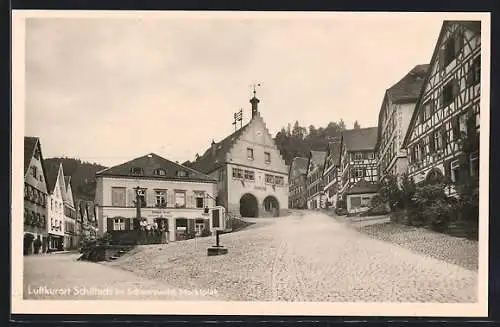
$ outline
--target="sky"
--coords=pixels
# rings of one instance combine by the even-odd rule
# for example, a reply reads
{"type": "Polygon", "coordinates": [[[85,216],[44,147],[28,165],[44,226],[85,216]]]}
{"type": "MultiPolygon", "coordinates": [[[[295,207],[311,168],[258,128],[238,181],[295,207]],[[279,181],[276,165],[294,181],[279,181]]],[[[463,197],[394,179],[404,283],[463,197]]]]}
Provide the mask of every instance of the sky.
{"type": "Polygon", "coordinates": [[[27,18],[25,28],[25,135],[40,137],[44,157],[67,156],[111,166],[150,153],[155,153],[173,161],[193,160],[196,153],[202,154],[213,140],[219,141],[234,131],[233,113],[243,108],[243,124],[251,117],[250,102],[253,83],[258,83],[259,110],[273,136],[283,127],[298,120],[301,126],[325,127],[330,121],[344,120],[350,129],[356,119],[362,127],[376,126],[378,114],[385,90],[394,84],[416,65],[429,63],[442,23],[442,17],[404,14],[378,16],[360,14],[323,16],[303,15],[268,17],[255,13],[240,18],[236,15],[192,17],[164,16],[74,18],[27,18]]]}

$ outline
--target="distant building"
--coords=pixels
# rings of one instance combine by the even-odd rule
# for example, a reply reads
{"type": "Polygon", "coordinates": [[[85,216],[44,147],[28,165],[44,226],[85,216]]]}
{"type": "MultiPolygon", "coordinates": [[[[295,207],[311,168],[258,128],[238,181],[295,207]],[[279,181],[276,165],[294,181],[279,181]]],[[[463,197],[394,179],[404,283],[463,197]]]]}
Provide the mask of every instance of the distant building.
{"type": "Polygon", "coordinates": [[[64,231],[65,235],[64,246],[65,250],[71,250],[79,248],[79,231],[76,225],[76,212],[72,190],[71,183],[71,176],[64,176],[64,182],[65,190],[63,193],[63,202],[65,222],[64,231]]]}
{"type": "Polygon", "coordinates": [[[406,150],[401,147],[408,128],[411,117],[415,108],[416,102],[421,90],[429,65],[419,65],[411,69],[409,73],[385,92],[381,108],[379,112],[378,125],[378,133],[376,149],[378,162],[378,170],[380,179],[386,175],[400,175],[407,171],[408,160],[406,150]]]}
{"type": "Polygon", "coordinates": [[[298,209],[303,209],[307,208],[307,189],[306,178],[307,170],[308,158],[302,157],[294,157],[290,165],[289,176],[288,175],[289,185],[289,208],[298,209]]]}
{"type": "Polygon", "coordinates": [[[47,202],[48,210],[48,245],[49,251],[64,250],[65,225],[64,204],[63,195],[66,189],[64,178],[63,164],[59,162],[59,165],[46,165],[48,193],[49,191],[49,198],[47,202]]]}
{"type": "Polygon", "coordinates": [[[322,176],[323,182],[323,190],[325,197],[325,206],[331,206],[335,207],[337,199],[337,193],[339,189],[340,175],[340,155],[341,145],[340,140],[332,142],[328,144],[322,176]]]}
{"type": "Polygon", "coordinates": [[[324,151],[314,151],[310,151],[308,162],[306,180],[307,186],[307,200],[309,209],[318,209],[324,207],[323,186],[323,180],[322,178],[324,162],[325,164],[326,152],[324,151]]]}
{"type": "MultiPolygon", "coordinates": [[[[418,183],[428,178],[445,177],[455,183],[460,181],[464,177],[479,177],[479,146],[481,73],[481,26],[479,21],[444,21],[440,34],[432,56],[429,72],[425,79],[421,94],[418,99],[403,145],[409,152],[410,163],[408,169],[408,174],[418,183]]],[[[455,192],[451,188],[450,195],[455,192]]]]}
{"type": "Polygon", "coordinates": [[[252,108],[252,118],[247,124],[218,143],[214,142],[207,150],[192,163],[191,167],[213,177],[218,181],[217,185],[218,189],[217,196],[218,204],[223,205],[230,214],[246,217],[254,217],[277,216],[287,212],[289,202],[288,195],[288,168],[275,142],[258,110],[259,101],[255,96],[255,91],[254,96],[250,101],[252,108]]]}
{"type": "Polygon", "coordinates": [[[212,232],[217,228],[224,228],[223,216],[214,218],[210,213],[205,214],[205,208],[213,209],[215,205],[215,198],[217,191],[217,181],[209,176],[151,153],[124,163],[108,168],[96,173],[96,189],[95,202],[98,226],[97,232],[100,236],[109,231],[125,231],[137,230],[142,228],[163,230],[168,232],[168,240],[175,241],[183,238],[187,231],[192,231],[200,234],[205,229],[212,232]],[[136,202],[138,194],[141,207],[139,219],[138,220],[136,202]]]}
{"type": "Polygon", "coordinates": [[[24,137],[24,229],[23,254],[33,254],[35,249],[34,244],[38,238],[41,243],[40,251],[46,250],[48,240],[47,225],[47,203],[48,193],[46,181],[47,180],[43,160],[40,141],[38,137],[24,137]]]}
{"type": "Polygon", "coordinates": [[[93,201],[77,200],[76,205],[77,216],[76,220],[76,224],[79,225],[80,237],[80,241],[83,241],[84,239],[88,239],[97,237],[97,221],[95,218],[95,207],[93,201]]]}
{"type": "Polygon", "coordinates": [[[378,127],[363,128],[347,130],[342,132],[341,141],[340,170],[341,168],[341,185],[339,191],[339,196],[347,202],[347,207],[348,213],[357,213],[368,209],[371,205],[372,198],[377,194],[377,188],[376,183],[378,182],[377,165],[377,161],[375,155],[375,147],[377,140],[378,127]],[[368,191],[370,192],[353,194],[349,190],[356,185],[363,185],[363,191],[368,191]],[[371,185],[370,189],[367,185],[371,185]]]}

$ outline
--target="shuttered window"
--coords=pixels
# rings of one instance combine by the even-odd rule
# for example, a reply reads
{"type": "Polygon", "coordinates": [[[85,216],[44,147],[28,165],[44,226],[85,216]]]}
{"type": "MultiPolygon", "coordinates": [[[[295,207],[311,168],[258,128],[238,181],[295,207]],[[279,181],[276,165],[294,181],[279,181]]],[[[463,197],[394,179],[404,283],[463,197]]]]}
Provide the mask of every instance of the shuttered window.
{"type": "Polygon", "coordinates": [[[111,198],[112,206],[123,207],[127,206],[126,205],[126,188],[122,187],[112,187],[112,191],[111,189],[112,194],[111,198]]]}

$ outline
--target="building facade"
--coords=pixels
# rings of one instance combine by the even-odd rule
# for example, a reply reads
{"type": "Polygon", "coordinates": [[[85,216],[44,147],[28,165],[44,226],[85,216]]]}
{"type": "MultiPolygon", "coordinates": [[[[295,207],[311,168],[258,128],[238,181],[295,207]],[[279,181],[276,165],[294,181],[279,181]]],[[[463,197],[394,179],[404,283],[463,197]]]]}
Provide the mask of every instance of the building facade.
{"type": "Polygon", "coordinates": [[[217,180],[217,203],[225,208],[229,214],[244,217],[254,217],[279,216],[288,212],[289,197],[288,180],[288,167],[267,128],[265,123],[258,110],[259,100],[254,96],[250,101],[252,108],[252,118],[248,123],[218,143],[213,141],[211,146],[191,164],[192,168],[210,176],[217,180]]]}
{"type": "Polygon", "coordinates": [[[166,238],[170,241],[182,240],[188,231],[192,230],[199,234],[206,230],[213,232],[217,229],[225,229],[225,224],[223,217],[213,217],[207,209],[211,211],[215,206],[215,199],[217,192],[217,181],[209,176],[151,153],[122,164],[105,169],[96,174],[96,195],[95,202],[97,218],[97,232],[99,237],[108,231],[125,231],[136,230],[142,227],[148,229],[158,229],[166,232],[166,238]],[[140,202],[140,218],[138,215],[136,203],[138,198],[140,202]]]}
{"type": "Polygon", "coordinates": [[[64,203],[63,194],[65,190],[64,172],[62,163],[56,166],[47,165],[46,169],[47,175],[47,183],[49,195],[49,198],[47,202],[48,212],[48,247],[49,251],[59,251],[64,249],[65,226],[64,203]]]}
{"type": "Polygon", "coordinates": [[[289,185],[289,208],[298,209],[303,209],[307,208],[307,191],[306,176],[307,170],[308,158],[302,157],[294,157],[290,165],[289,176],[288,175],[289,185]]]}
{"type": "Polygon", "coordinates": [[[325,202],[323,190],[323,169],[325,161],[326,153],[325,151],[316,151],[312,150],[314,151],[310,151],[308,162],[306,179],[307,189],[307,197],[308,209],[315,209],[324,208],[325,202]]]}
{"type": "Polygon", "coordinates": [[[337,194],[339,190],[340,174],[340,153],[341,147],[340,140],[335,142],[330,142],[327,148],[326,156],[323,171],[322,177],[323,181],[323,192],[325,196],[325,207],[335,207],[337,200],[337,194]]]}
{"type": "Polygon", "coordinates": [[[48,242],[47,223],[47,201],[48,197],[45,168],[43,162],[40,139],[36,137],[24,137],[24,226],[23,251],[24,255],[33,254],[37,249],[39,253],[46,251],[48,242]],[[41,244],[39,248],[37,244],[41,244]]]}
{"type": "Polygon", "coordinates": [[[79,239],[77,226],[76,221],[76,211],[71,185],[71,176],[64,176],[64,182],[65,190],[63,193],[63,206],[65,223],[64,230],[65,237],[64,238],[64,250],[73,250],[79,248],[79,239]]]}
{"type": "MultiPolygon", "coordinates": [[[[431,61],[430,68],[414,111],[403,146],[408,150],[410,160],[408,170],[409,175],[418,183],[424,181],[428,178],[438,176],[445,177],[455,183],[459,182],[463,177],[473,176],[477,178],[479,174],[479,152],[481,52],[481,29],[480,22],[468,21],[444,21],[431,61]]],[[[449,192],[453,194],[455,189],[451,188],[449,192]]]]}
{"type": "Polygon", "coordinates": [[[376,149],[376,156],[378,159],[378,172],[380,179],[387,175],[401,175],[407,171],[408,161],[406,150],[401,147],[408,128],[411,117],[415,108],[416,102],[421,90],[429,65],[419,65],[408,71],[410,72],[385,92],[381,108],[379,112],[378,125],[378,133],[376,149]]]}
{"type": "Polygon", "coordinates": [[[369,209],[371,205],[371,200],[377,193],[376,183],[378,182],[377,162],[375,152],[378,130],[377,126],[376,127],[362,128],[343,131],[341,138],[341,145],[339,162],[341,174],[340,181],[340,187],[338,195],[341,199],[346,200],[348,213],[355,213],[369,209]],[[368,184],[373,185],[373,192],[367,193],[362,197],[349,195],[349,189],[359,184],[365,186],[368,184]]]}

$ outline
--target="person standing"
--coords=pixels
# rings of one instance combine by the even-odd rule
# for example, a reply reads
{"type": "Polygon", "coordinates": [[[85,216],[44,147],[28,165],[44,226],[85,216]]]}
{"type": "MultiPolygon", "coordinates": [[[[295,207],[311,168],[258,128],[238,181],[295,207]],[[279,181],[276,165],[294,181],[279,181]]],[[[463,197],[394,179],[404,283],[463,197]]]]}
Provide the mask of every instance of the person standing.
{"type": "Polygon", "coordinates": [[[40,239],[40,235],[38,235],[33,244],[34,248],[34,254],[39,254],[40,248],[42,245],[42,243],[40,239]]]}

